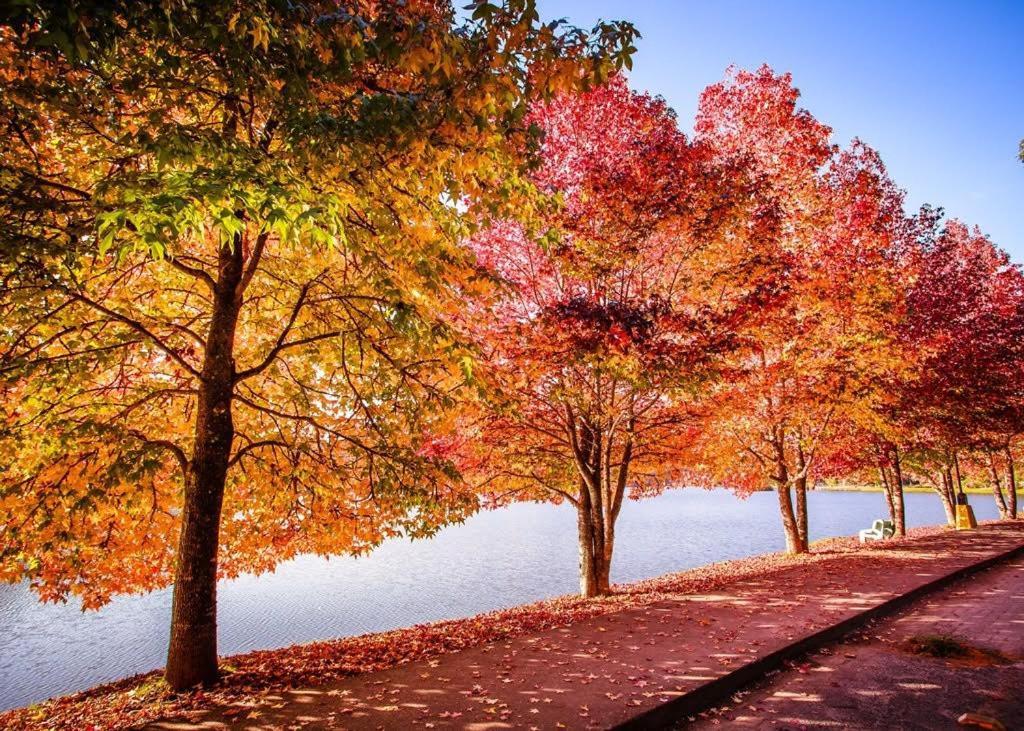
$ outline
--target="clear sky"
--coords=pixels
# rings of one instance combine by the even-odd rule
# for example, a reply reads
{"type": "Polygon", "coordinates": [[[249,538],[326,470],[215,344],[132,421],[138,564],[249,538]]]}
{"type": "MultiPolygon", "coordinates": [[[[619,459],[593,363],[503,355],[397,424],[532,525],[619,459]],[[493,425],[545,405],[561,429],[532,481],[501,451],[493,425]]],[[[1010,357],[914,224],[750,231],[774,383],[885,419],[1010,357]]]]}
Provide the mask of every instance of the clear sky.
{"type": "Polygon", "coordinates": [[[924,202],[943,207],[948,214],[978,225],[1019,262],[1024,262],[1024,165],[1017,159],[1019,142],[1024,136],[1024,0],[994,1],[893,0],[874,2],[817,0],[537,0],[543,21],[564,17],[575,24],[590,27],[598,18],[631,20],[642,34],[631,77],[633,87],[662,95],[678,113],[682,128],[691,129],[700,90],[721,78],[730,63],[751,69],[767,62],[778,72],[791,71],[805,107],[834,130],[834,141],[842,145],[857,136],[880,151],[894,180],[908,192],[908,207],[914,209],[924,202]]]}

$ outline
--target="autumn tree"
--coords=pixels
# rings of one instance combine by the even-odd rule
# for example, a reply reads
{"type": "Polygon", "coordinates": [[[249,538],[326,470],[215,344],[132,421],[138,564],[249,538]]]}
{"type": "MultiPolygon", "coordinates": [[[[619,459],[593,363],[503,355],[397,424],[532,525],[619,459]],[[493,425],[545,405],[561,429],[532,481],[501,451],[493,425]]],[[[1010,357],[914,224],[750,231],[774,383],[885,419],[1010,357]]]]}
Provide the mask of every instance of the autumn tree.
{"type": "Polygon", "coordinates": [[[799,94],[788,75],[778,75],[766,66],[754,72],[731,69],[725,81],[707,88],[700,99],[697,134],[721,155],[747,158],[765,185],[759,192],[760,215],[780,221],[774,246],[785,265],[786,294],[781,306],[757,319],[743,335],[744,346],[736,361],[737,376],[722,383],[709,400],[698,465],[710,484],[725,484],[745,492],[770,486],[777,492],[788,552],[806,552],[808,541],[807,491],[818,452],[840,412],[851,410],[877,379],[889,354],[881,326],[891,305],[889,253],[902,221],[901,197],[889,180],[877,153],[858,141],[841,154],[829,142],[830,130],[798,105],[799,94]]]}
{"type": "Polygon", "coordinates": [[[898,436],[891,424],[881,419],[869,418],[867,425],[859,419],[849,418],[844,414],[835,420],[821,448],[817,462],[816,474],[824,479],[849,481],[854,480],[880,486],[889,518],[894,523],[894,535],[902,538],[906,533],[906,522],[904,488],[907,477],[904,472],[904,442],[893,440],[898,436]]]}
{"type": "Polygon", "coordinates": [[[817,333],[811,318],[805,318],[795,286],[812,292],[813,284],[808,281],[817,262],[813,249],[814,232],[823,224],[819,175],[831,156],[830,130],[797,104],[799,96],[788,74],[777,75],[766,65],[754,72],[730,68],[724,81],[708,87],[701,95],[696,124],[697,136],[725,159],[747,159],[763,182],[757,215],[779,221],[777,238],[773,243],[785,268],[787,299],[784,307],[763,318],[745,336],[746,347],[739,357],[737,370],[744,374],[722,383],[712,397],[704,429],[705,445],[698,469],[714,484],[727,484],[743,490],[758,489],[770,483],[777,491],[789,551],[806,550],[804,497],[809,461],[829,414],[812,414],[809,404],[815,394],[825,397],[835,392],[838,384],[829,377],[835,372],[821,368],[826,357],[805,335],[817,333]],[[790,495],[795,486],[798,502],[796,513],[790,495]]]}
{"type": "Polygon", "coordinates": [[[713,162],[705,150],[688,142],[664,101],[632,91],[618,78],[580,97],[562,97],[534,109],[531,119],[544,131],[540,165],[531,178],[543,190],[562,197],[561,204],[533,230],[513,223],[498,223],[473,239],[482,266],[505,282],[497,297],[470,315],[466,324],[480,336],[481,368],[496,384],[500,396],[474,424],[467,441],[469,472],[498,505],[510,500],[568,501],[577,511],[582,595],[591,596],[608,592],[616,521],[626,497],[656,493],[679,476],[689,424],[687,404],[717,372],[740,321],[772,294],[761,269],[750,266],[757,239],[736,207],[746,192],[741,177],[713,162]]]}
{"type": "Polygon", "coordinates": [[[916,426],[917,463],[939,493],[951,525],[954,521],[955,492],[960,490],[963,478],[961,458],[973,450],[980,452],[984,466],[990,475],[997,506],[1003,515],[1013,515],[1016,504],[1016,481],[1010,444],[1021,429],[1022,338],[1024,334],[1024,280],[1020,269],[977,228],[972,229],[953,218],[940,227],[938,217],[932,214],[931,231],[925,230],[919,239],[915,283],[908,296],[908,311],[903,335],[906,349],[918,358],[916,375],[906,386],[901,406],[916,426]],[[1003,497],[999,476],[1005,474],[1010,496],[1003,497]]]}
{"type": "Polygon", "coordinates": [[[877,152],[856,141],[850,150],[842,153],[832,162],[827,176],[831,222],[828,234],[837,247],[821,255],[838,258],[839,269],[829,269],[845,283],[838,291],[828,288],[832,301],[826,304],[840,316],[841,330],[836,337],[854,338],[848,386],[823,445],[818,475],[843,479],[856,473],[880,484],[896,537],[906,535],[902,449],[913,430],[901,408],[900,397],[907,382],[913,376],[916,360],[899,335],[906,320],[907,297],[914,280],[912,257],[917,229],[914,218],[904,215],[904,192],[895,186],[877,152]]]}
{"type": "Polygon", "coordinates": [[[0,578],[27,579],[44,600],[79,596],[86,607],[100,606],[114,594],[175,585],[166,678],[175,690],[217,678],[216,578],[267,569],[301,551],[323,554],[365,550],[391,534],[422,535],[475,509],[476,499],[453,486],[448,463],[423,449],[423,439],[465,379],[462,346],[442,320],[472,285],[471,253],[458,243],[470,222],[530,205],[533,193],[520,174],[533,134],[523,120],[531,100],[606,78],[632,51],[630,26],[604,23],[589,33],[556,23],[540,25],[532,0],[472,3],[472,18],[461,22],[443,0],[325,2],[39,2],[5,7],[0,28],[0,71],[5,91],[0,107],[0,238],[2,269],[0,578]]]}

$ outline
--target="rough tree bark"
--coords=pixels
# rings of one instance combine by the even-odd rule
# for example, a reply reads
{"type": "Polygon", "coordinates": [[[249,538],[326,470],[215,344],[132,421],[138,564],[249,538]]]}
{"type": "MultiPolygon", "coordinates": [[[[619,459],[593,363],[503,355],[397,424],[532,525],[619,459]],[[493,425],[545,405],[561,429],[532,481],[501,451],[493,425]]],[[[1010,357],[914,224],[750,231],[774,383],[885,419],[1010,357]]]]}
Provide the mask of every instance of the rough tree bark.
{"type": "Polygon", "coordinates": [[[580,557],[580,590],[583,597],[589,598],[610,593],[610,568],[614,544],[614,524],[605,513],[599,490],[595,491],[581,481],[577,512],[578,538],[580,557]]]}
{"type": "Polygon", "coordinates": [[[599,595],[597,558],[594,543],[594,531],[593,518],[588,490],[584,483],[580,489],[580,498],[577,506],[578,518],[578,533],[580,564],[580,592],[583,597],[590,598],[599,595]]]}
{"type": "Polygon", "coordinates": [[[213,309],[206,340],[196,414],[194,447],[184,481],[184,498],[172,603],[171,630],[165,678],[172,689],[180,690],[215,681],[218,677],[216,608],[218,553],[220,518],[234,432],[232,406],[235,372],[234,341],[241,301],[239,287],[243,272],[242,242],[236,237],[233,247],[222,247],[218,259],[218,275],[212,295],[213,309]]]}
{"type": "Polygon", "coordinates": [[[786,552],[790,554],[806,553],[807,547],[800,535],[788,485],[781,485],[776,487],[786,542],[786,552]]]}
{"type": "Polygon", "coordinates": [[[963,495],[963,485],[958,456],[957,452],[953,451],[953,464],[955,471],[955,476],[956,480],[955,487],[955,492],[963,495]]]}
{"type": "Polygon", "coordinates": [[[610,593],[610,569],[614,545],[614,526],[610,524],[606,524],[605,529],[605,535],[603,544],[604,548],[603,555],[599,565],[598,580],[598,589],[603,594],[610,593]]]}
{"type": "Polygon", "coordinates": [[[894,500],[893,490],[890,479],[888,469],[884,462],[880,462],[878,466],[879,477],[883,488],[883,491],[887,506],[887,510],[891,520],[895,523],[896,519],[896,510],[894,500]]]}
{"type": "Polygon", "coordinates": [[[774,473],[771,478],[775,484],[786,543],[786,552],[790,554],[806,553],[807,549],[806,540],[802,538],[790,491],[793,483],[786,457],[783,436],[777,428],[770,441],[773,449],[774,473]]]}
{"type": "Polygon", "coordinates": [[[633,453],[633,421],[629,425],[616,463],[613,457],[612,437],[583,419],[577,419],[571,408],[566,406],[567,424],[574,447],[575,457],[581,476],[576,504],[577,508],[578,540],[580,555],[580,579],[581,595],[587,598],[610,593],[610,569],[614,550],[615,526],[623,501],[633,453]]]}

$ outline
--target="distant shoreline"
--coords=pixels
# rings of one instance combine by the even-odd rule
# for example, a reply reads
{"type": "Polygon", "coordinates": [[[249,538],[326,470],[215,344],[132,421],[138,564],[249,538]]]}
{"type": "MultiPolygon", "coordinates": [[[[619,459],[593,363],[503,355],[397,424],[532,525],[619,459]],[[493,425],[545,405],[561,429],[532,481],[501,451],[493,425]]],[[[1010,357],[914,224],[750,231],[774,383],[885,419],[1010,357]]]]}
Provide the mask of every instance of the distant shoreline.
{"type": "MultiPolygon", "coordinates": [[[[881,485],[828,484],[815,486],[814,491],[858,492],[884,492],[881,485]]],[[[914,493],[932,493],[936,491],[931,487],[924,485],[906,485],[902,488],[905,493],[909,492],[914,493]]],[[[964,492],[968,494],[980,494],[984,495],[991,494],[991,488],[965,487],[964,492]]]]}

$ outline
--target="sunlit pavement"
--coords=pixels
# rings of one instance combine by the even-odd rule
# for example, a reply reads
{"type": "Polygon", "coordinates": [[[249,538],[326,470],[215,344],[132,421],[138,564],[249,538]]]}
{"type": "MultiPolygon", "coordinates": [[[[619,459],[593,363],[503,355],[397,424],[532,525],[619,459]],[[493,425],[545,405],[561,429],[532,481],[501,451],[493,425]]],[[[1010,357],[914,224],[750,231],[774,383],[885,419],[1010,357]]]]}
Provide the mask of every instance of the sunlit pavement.
{"type": "MultiPolygon", "coordinates": [[[[710,595],[686,595],[576,623],[570,627],[529,635],[379,672],[355,676],[327,686],[283,692],[269,697],[257,709],[226,709],[203,716],[199,726],[256,729],[305,728],[401,729],[408,728],[520,729],[574,728],[607,728],[687,693],[754,660],[921,585],[1024,543],[1024,521],[1011,526],[987,527],[968,533],[949,533],[886,546],[888,550],[843,555],[813,564],[797,565],[762,579],[738,581],[710,595]]],[[[864,701],[862,706],[878,708],[886,698],[903,698],[909,707],[935,702],[934,680],[907,680],[903,689],[891,678],[876,684],[869,676],[886,677],[874,666],[849,666],[863,689],[889,692],[889,696],[857,694],[853,684],[844,697],[864,701]]],[[[822,710],[822,722],[790,721],[790,728],[851,727],[824,714],[826,701],[784,700],[800,690],[780,689],[778,713],[744,711],[742,723],[769,725],[810,705],[822,710]]],[[[1023,625],[994,609],[977,626],[984,627],[994,622],[1019,630],[1023,625]]],[[[832,672],[818,671],[808,676],[832,689],[832,672]]],[[[149,728],[197,728],[194,724],[166,721],[149,728]]],[[[878,667],[892,662],[893,652],[879,647],[878,667]]],[[[989,599],[1001,605],[1009,601],[997,593],[977,599],[980,607],[989,599]]],[[[855,724],[867,719],[852,705],[848,711],[855,724]]],[[[973,622],[975,616],[965,608],[962,614],[940,613],[973,622]]],[[[866,728],[900,728],[891,722],[866,728]]],[[[984,636],[980,629],[968,633],[979,638],[984,636]]]]}
{"type": "Polygon", "coordinates": [[[919,729],[923,731],[962,728],[956,721],[964,712],[1000,722],[1007,729],[1024,729],[1024,557],[960,582],[863,631],[846,642],[823,649],[745,693],[729,708],[719,709],[680,729],[919,729]],[[971,646],[1000,653],[1004,658],[985,658],[982,652],[973,657],[939,659],[910,652],[910,637],[949,635],[971,646]]]}

